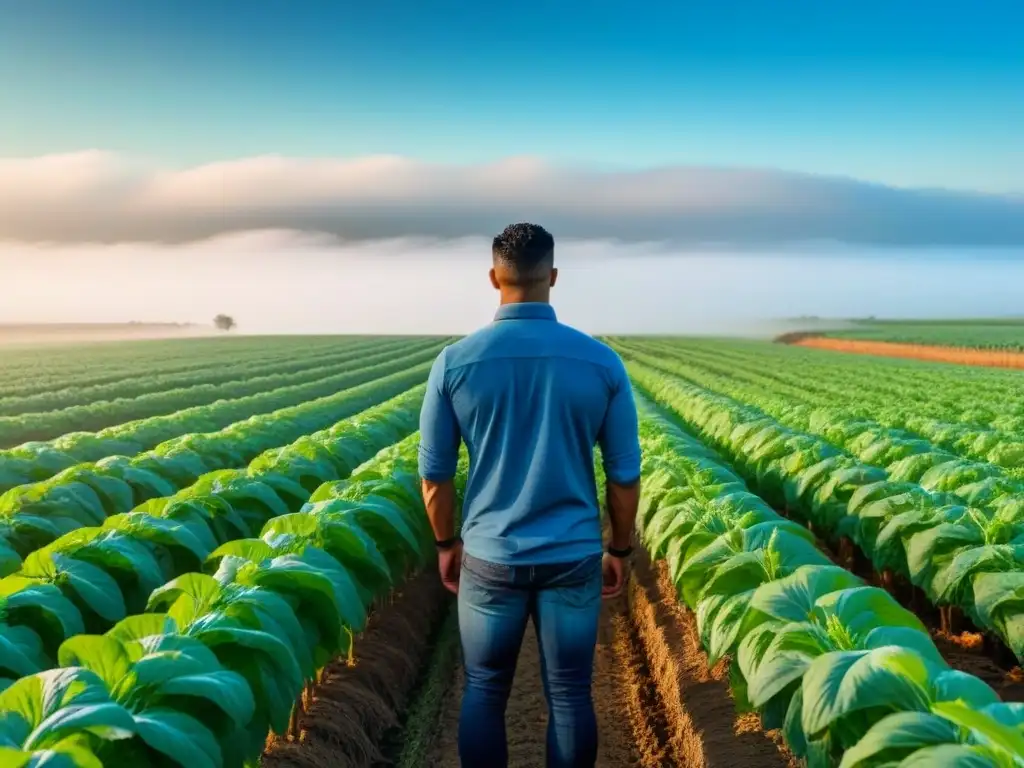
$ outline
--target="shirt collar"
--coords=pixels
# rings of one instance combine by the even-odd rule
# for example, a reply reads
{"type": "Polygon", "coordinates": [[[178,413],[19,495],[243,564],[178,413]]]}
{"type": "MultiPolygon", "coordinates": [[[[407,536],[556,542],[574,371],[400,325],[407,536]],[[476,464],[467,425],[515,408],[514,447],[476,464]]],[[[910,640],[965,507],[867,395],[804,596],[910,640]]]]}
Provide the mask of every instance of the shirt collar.
{"type": "Polygon", "coordinates": [[[521,302],[501,305],[495,315],[495,321],[528,319],[533,320],[547,320],[552,321],[556,320],[556,314],[554,309],[550,304],[541,302],[521,302]]]}

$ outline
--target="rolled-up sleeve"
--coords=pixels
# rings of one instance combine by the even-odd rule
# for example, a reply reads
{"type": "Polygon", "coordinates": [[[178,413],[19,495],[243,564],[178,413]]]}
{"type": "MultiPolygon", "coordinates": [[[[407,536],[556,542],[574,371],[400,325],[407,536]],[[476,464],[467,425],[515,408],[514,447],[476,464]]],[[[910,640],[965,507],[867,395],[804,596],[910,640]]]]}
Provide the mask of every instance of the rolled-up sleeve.
{"type": "Polygon", "coordinates": [[[638,416],[630,382],[624,365],[621,360],[616,358],[617,365],[613,369],[612,394],[602,427],[598,437],[606,479],[618,485],[629,485],[639,480],[641,472],[641,454],[638,432],[638,416]]]}
{"type": "Polygon", "coordinates": [[[436,482],[443,482],[454,477],[458,461],[459,446],[461,438],[458,425],[446,385],[445,351],[443,349],[433,364],[428,380],[426,392],[420,415],[420,439],[418,457],[419,474],[424,479],[436,482]]]}

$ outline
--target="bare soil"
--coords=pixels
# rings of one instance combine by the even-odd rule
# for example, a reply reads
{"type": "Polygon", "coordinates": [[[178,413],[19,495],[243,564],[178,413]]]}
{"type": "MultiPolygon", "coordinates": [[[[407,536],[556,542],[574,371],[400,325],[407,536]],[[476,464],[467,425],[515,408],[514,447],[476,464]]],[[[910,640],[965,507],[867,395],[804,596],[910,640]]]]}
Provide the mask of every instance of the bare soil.
{"type": "MultiPolygon", "coordinates": [[[[630,680],[638,665],[635,659],[623,659],[622,654],[629,641],[621,635],[626,623],[624,614],[625,599],[605,605],[600,626],[593,689],[599,736],[598,766],[602,768],[621,768],[651,764],[641,762],[634,746],[631,718],[627,718],[631,702],[644,681],[630,680]]],[[[541,678],[539,652],[532,624],[525,635],[506,716],[510,768],[539,768],[545,764],[545,736],[548,719],[541,678]]],[[[463,678],[462,669],[459,665],[443,711],[437,741],[428,766],[435,768],[452,768],[459,765],[457,737],[463,678]]]]}
{"type": "MultiPolygon", "coordinates": [[[[711,671],[699,642],[693,617],[681,606],[662,573],[639,552],[628,595],[604,605],[595,663],[594,696],[599,732],[599,768],[691,766],[695,768],[729,768],[733,766],[782,767],[796,764],[773,735],[764,733],[757,716],[738,716],[728,688],[727,668],[723,663],[711,671]]],[[[544,765],[544,737],[547,721],[536,643],[531,630],[524,641],[507,715],[510,768],[537,768],[544,765]]],[[[460,668],[450,692],[430,766],[437,768],[458,766],[457,729],[462,680],[460,668]]]]}
{"type": "Polygon", "coordinates": [[[1024,352],[985,350],[967,348],[936,346],[833,338],[820,336],[796,338],[789,343],[800,346],[848,353],[905,358],[973,366],[1024,369],[1024,352]]]}
{"type": "Polygon", "coordinates": [[[632,620],[642,640],[670,727],[668,738],[673,761],[664,764],[713,768],[744,766],[771,768],[797,765],[795,758],[785,749],[779,732],[765,732],[758,714],[738,714],[729,689],[727,658],[711,668],[700,642],[695,617],[678,599],[664,563],[651,564],[645,552],[637,555],[629,597],[632,620]]]}
{"type": "MultiPolygon", "coordinates": [[[[738,715],[729,691],[726,662],[709,669],[698,639],[694,618],[678,601],[661,565],[652,565],[640,551],[627,594],[604,605],[595,660],[594,694],[600,741],[599,768],[667,768],[674,765],[701,768],[781,768],[796,765],[776,734],[765,734],[757,715],[738,715]]],[[[451,606],[432,569],[427,569],[373,613],[366,632],[356,640],[353,666],[342,658],[328,666],[321,681],[309,693],[293,737],[272,736],[261,765],[276,768],[374,768],[394,764],[405,734],[432,734],[413,753],[428,756],[414,764],[443,768],[458,767],[457,735],[463,672],[450,643],[451,622],[443,623],[451,606]],[[434,697],[434,705],[419,706],[421,697],[434,697]]],[[[524,641],[506,717],[511,768],[543,767],[547,717],[536,640],[531,628],[524,641]]]]}
{"type": "Polygon", "coordinates": [[[261,762],[262,766],[277,768],[366,768],[383,759],[379,748],[385,733],[398,725],[421,671],[429,660],[431,635],[443,614],[445,604],[444,593],[434,569],[430,568],[393,593],[390,603],[373,612],[366,630],[355,642],[355,664],[349,665],[347,659],[338,659],[328,666],[299,718],[298,738],[272,737],[261,762]]]}

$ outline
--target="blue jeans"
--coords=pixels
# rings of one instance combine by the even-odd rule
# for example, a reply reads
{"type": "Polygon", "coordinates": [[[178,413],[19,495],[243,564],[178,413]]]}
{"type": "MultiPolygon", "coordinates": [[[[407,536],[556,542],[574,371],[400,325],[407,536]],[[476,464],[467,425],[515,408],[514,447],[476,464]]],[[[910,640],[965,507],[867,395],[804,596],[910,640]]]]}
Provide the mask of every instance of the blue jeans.
{"type": "Polygon", "coordinates": [[[465,683],[459,727],[460,763],[466,768],[506,768],[508,761],[505,714],[518,656],[529,618],[534,620],[540,652],[542,674],[549,712],[546,746],[548,768],[593,768],[597,758],[597,728],[591,692],[593,664],[601,606],[602,560],[601,554],[573,563],[537,566],[510,566],[491,563],[464,554],[459,584],[458,613],[465,671],[465,683]]]}

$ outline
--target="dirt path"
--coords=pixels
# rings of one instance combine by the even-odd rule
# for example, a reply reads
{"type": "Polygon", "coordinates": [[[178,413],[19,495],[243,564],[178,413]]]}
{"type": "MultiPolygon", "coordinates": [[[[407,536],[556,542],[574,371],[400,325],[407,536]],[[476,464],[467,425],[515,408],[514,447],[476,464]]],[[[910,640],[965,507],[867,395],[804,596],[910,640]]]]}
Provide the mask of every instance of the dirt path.
{"type": "Polygon", "coordinates": [[[676,760],[665,764],[706,768],[793,768],[798,764],[783,745],[781,735],[776,732],[766,733],[757,714],[738,715],[729,688],[729,669],[726,661],[709,668],[708,658],[701,645],[694,615],[678,601],[664,563],[651,564],[643,551],[635,559],[630,598],[632,621],[641,639],[653,682],[657,687],[669,727],[667,735],[669,752],[676,760]]]}
{"type": "Polygon", "coordinates": [[[806,337],[793,342],[793,345],[849,353],[904,358],[964,365],[1024,369],[1024,353],[1016,352],[884,342],[867,341],[826,337],[806,337]]]}
{"type": "MultiPolygon", "coordinates": [[[[753,768],[788,768],[794,764],[773,734],[765,734],[756,715],[737,716],[729,690],[726,664],[709,670],[692,615],[680,605],[661,565],[651,565],[639,551],[628,595],[604,605],[595,660],[594,695],[599,732],[599,768],[753,768]]],[[[445,598],[434,573],[430,570],[414,578],[375,612],[365,633],[356,641],[354,667],[342,659],[328,666],[323,679],[305,698],[296,735],[271,738],[261,764],[267,768],[427,768],[458,768],[457,731],[462,682],[453,600],[445,598]]],[[[541,768],[544,764],[544,744],[547,721],[535,635],[531,626],[524,640],[507,716],[511,768],[541,768]]]]}
{"type": "MultiPolygon", "coordinates": [[[[757,715],[737,716],[728,685],[728,669],[724,663],[709,670],[693,617],[678,602],[661,566],[653,566],[639,552],[628,596],[604,607],[595,662],[594,695],[600,738],[598,768],[667,768],[677,766],[699,768],[786,768],[796,765],[776,734],[766,734],[757,715]]],[[[524,642],[507,716],[511,768],[539,768],[544,765],[544,736],[547,718],[539,671],[539,659],[532,627],[524,642]]],[[[442,715],[437,743],[429,765],[433,768],[458,767],[457,736],[458,710],[462,681],[459,669],[442,715]]]]}
{"type": "MultiPolygon", "coordinates": [[[[624,768],[641,765],[633,745],[634,740],[627,709],[627,701],[630,697],[628,673],[632,671],[621,659],[625,644],[621,635],[626,622],[624,615],[625,603],[621,600],[604,608],[599,631],[599,639],[595,662],[594,695],[600,741],[598,767],[603,768],[624,768]]],[[[539,654],[532,623],[525,637],[518,664],[515,681],[506,716],[510,768],[540,768],[545,763],[544,744],[547,714],[540,673],[539,654]]],[[[436,768],[452,768],[459,765],[457,742],[458,717],[463,679],[460,665],[442,713],[438,738],[430,765],[436,768]]]]}
{"type": "Polygon", "coordinates": [[[444,611],[443,591],[434,571],[429,570],[412,579],[374,612],[364,633],[355,643],[355,665],[350,667],[346,659],[337,659],[324,670],[323,678],[304,702],[305,710],[299,717],[298,737],[271,736],[261,762],[263,768],[366,768],[381,758],[380,747],[387,729],[397,727],[419,674],[430,659],[429,639],[444,611]]]}

